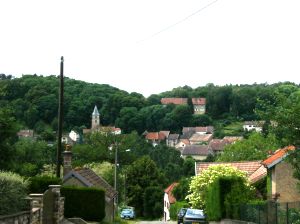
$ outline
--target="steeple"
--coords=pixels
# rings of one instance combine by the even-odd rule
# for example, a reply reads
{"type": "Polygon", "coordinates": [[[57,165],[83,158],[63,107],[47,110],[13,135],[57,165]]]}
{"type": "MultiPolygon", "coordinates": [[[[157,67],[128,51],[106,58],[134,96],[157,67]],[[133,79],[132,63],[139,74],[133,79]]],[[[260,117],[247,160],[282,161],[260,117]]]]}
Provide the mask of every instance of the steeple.
{"type": "Polygon", "coordinates": [[[95,105],[92,115],[92,122],[91,129],[94,130],[100,127],[100,115],[98,111],[97,106],[95,105]]]}

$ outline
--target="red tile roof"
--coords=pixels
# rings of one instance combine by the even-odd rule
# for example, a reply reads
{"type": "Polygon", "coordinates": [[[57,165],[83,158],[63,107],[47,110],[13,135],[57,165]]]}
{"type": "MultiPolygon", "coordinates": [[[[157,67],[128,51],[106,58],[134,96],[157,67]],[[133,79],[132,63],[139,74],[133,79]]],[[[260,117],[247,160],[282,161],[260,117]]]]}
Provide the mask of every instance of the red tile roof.
{"type": "Polygon", "coordinates": [[[222,139],[228,142],[230,144],[243,139],[243,137],[241,136],[226,136],[222,139]]]}
{"type": "Polygon", "coordinates": [[[227,165],[235,167],[240,170],[247,172],[248,176],[249,176],[259,169],[262,165],[261,166],[261,161],[249,161],[245,162],[196,162],[196,175],[199,175],[202,171],[206,169],[210,166],[217,165],[227,165]]]}
{"type": "Polygon", "coordinates": [[[176,199],[172,193],[172,192],[174,188],[174,187],[178,185],[178,183],[172,183],[171,185],[167,187],[164,191],[167,195],[168,193],[169,203],[172,204],[176,202],[176,199]]]}
{"type": "Polygon", "coordinates": [[[280,149],[274,152],[275,153],[261,163],[268,168],[270,168],[278,163],[282,161],[283,158],[287,155],[289,151],[291,151],[295,150],[295,147],[293,146],[287,146],[287,147],[280,149]]]}
{"type": "Polygon", "coordinates": [[[192,101],[193,105],[205,105],[206,103],[206,98],[192,98],[192,101]]]}
{"type": "Polygon", "coordinates": [[[259,168],[250,175],[249,178],[250,183],[254,183],[260,180],[266,176],[267,174],[267,169],[262,165],[261,164],[260,168],[259,168]]]}
{"type": "Polygon", "coordinates": [[[164,133],[160,132],[148,132],[146,135],[146,139],[151,140],[164,140],[166,137],[164,133]]]}
{"type": "Polygon", "coordinates": [[[161,104],[165,104],[163,105],[168,104],[183,105],[187,104],[187,98],[162,98],[161,100],[161,104]]]}
{"type": "Polygon", "coordinates": [[[224,149],[225,145],[229,144],[228,142],[222,139],[212,139],[209,143],[209,148],[213,151],[222,151],[224,149]]]}

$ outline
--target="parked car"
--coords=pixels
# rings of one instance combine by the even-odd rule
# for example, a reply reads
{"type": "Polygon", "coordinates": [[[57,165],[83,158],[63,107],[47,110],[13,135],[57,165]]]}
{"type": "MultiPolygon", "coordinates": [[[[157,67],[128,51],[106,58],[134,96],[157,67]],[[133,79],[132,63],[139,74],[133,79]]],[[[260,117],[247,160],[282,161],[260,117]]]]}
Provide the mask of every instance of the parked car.
{"type": "Polygon", "coordinates": [[[122,210],[120,216],[122,219],[134,219],[135,217],[135,212],[133,208],[126,208],[122,210]]]}
{"type": "Polygon", "coordinates": [[[191,208],[187,209],[183,219],[183,223],[186,224],[205,223],[208,223],[206,222],[206,218],[203,210],[195,209],[189,209],[191,208]]]}
{"type": "Polygon", "coordinates": [[[178,223],[179,224],[183,223],[183,219],[186,212],[187,208],[181,208],[178,213],[177,215],[177,219],[178,223]]]}

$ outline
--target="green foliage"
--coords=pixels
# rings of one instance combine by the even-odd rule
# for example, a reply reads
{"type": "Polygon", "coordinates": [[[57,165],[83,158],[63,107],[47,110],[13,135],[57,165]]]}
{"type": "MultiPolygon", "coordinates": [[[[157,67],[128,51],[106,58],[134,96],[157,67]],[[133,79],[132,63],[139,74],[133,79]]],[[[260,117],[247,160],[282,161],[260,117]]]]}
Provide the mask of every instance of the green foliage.
{"type": "Polygon", "coordinates": [[[0,158],[0,169],[7,170],[11,167],[13,159],[14,151],[14,147],[12,147],[17,130],[17,126],[14,117],[12,117],[11,111],[0,106],[0,158]]]}
{"type": "Polygon", "coordinates": [[[24,176],[33,176],[41,173],[44,164],[55,164],[55,151],[54,147],[49,147],[45,141],[37,141],[29,139],[22,139],[17,142],[14,146],[16,151],[15,156],[15,161],[22,161],[22,163],[14,162],[14,171],[24,176]]]}
{"type": "Polygon", "coordinates": [[[180,209],[183,208],[188,208],[189,206],[189,204],[185,201],[178,201],[173,204],[171,204],[170,209],[170,216],[171,220],[177,220],[177,215],[180,209]]]}
{"type": "Polygon", "coordinates": [[[48,176],[36,176],[34,177],[30,177],[29,180],[29,192],[32,193],[44,193],[47,189],[48,191],[49,185],[60,185],[62,184],[62,180],[60,178],[48,176]]]}
{"type": "Polygon", "coordinates": [[[144,214],[144,207],[140,205],[144,205],[145,191],[146,187],[154,187],[152,186],[159,187],[161,190],[166,185],[165,180],[163,173],[159,170],[157,166],[153,160],[151,160],[149,156],[144,156],[139,159],[135,161],[132,165],[128,166],[127,172],[127,176],[126,181],[127,189],[128,205],[135,207],[137,216],[140,216],[144,214]]]}
{"type": "Polygon", "coordinates": [[[269,150],[274,150],[279,148],[279,144],[275,136],[270,134],[266,137],[263,137],[263,135],[255,132],[250,135],[248,139],[244,139],[235,143],[236,144],[232,144],[225,146],[224,151],[217,159],[219,161],[226,162],[237,161],[241,161],[262,160],[266,158],[267,158],[269,150]]]}
{"type": "Polygon", "coordinates": [[[177,201],[184,201],[187,195],[189,189],[190,181],[191,183],[191,178],[182,178],[179,182],[177,186],[175,186],[172,192],[177,201]]]}
{"type": "Polygon", "coordinates": [[[205,208],[206,193],[209,185],[211,184],[217,179],[222,176],[223,177],[240,177],[243,181],[244,185],[248,187],[250,189],[252,189],[248,181],[246,173],[237,169],[237,168],[231,166],[219,165],[209,166],[206,170],[202,171],[200,175],[193,177],[191,183],[189,187],[189,195],[186,197],[189,201],[193,208],[205,208]]]}
{"type": "Polygon", "coordinates": [[[208,218],[208,220],[213,221],[218,221],[222,218],[228,218],[239,219],[239,206],[247,202],[253,198],[253,189],[250,188],[249,185],[245,184],[245,181],[243,177],[235,176],[230,176],[224,177],[220,176],[212,182],[208,187],[206,193],[207,195],[205,199],[206,211],[208,218]]]}
{"type": "Polygon", "coordinates": [[[184,176],[194,176],[195,174],[195,161],[192,157],[188,156],[184,161],[183,166],[183,170],[184,176]]]}
{"type": "Polygon", "coordinates": [[[61,189],[61,193],[65,198],[65,216],[70,218],[73,217],[79,217],[89,221],[101,221],[105,216],[105,190],[97,188],[75,187],[69,187],[63,186],[61,189]]]}
{"type": "Polygon", "coordinates": [[[224,203],[221,202],[221,194],[220,183],[220,179],[218,178],[211,184],[207,187],[207,196],[205,202],[206,206],[206,210],[207,218],[209,221],[219,221],[222,217],[222,210],[224,209],[222,206],[224,203]]]}
{"type": "Polygon", "coordinates": [[[143,216],[145,217],[152,218],[158,218],[161,216],[161,212],[163,209],[163,203],[161,203],[164,193],[161,187],[153,186],[149,187],[148,186],[145,190],[143,201],[144,212],[143,216]]]}
{"type": "Polygon", "coordinates": [[[1,194],[0,201],[0,215],[7,215],[22,211],[22,210],[26,208],[26,204],[29,202],[25,200],[25,199],[27,195],[28,181],[19,175],[11,172],[8,172],[0,171],[0,196],[1,194]]]}

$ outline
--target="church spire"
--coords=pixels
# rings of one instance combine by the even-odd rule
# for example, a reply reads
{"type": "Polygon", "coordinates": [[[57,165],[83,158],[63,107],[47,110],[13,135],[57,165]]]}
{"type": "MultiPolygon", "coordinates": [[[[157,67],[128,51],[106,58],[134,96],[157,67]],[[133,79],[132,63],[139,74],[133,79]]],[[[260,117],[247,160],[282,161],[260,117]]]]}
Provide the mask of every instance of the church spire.
{"type": "Polygon", "coordinates": [[[92,124],[91,129],[94,130],[99,128],[100,126],[100,115],[98,111],[97,107],[95,104],[94,110],[92,114],[92,124]]]}

